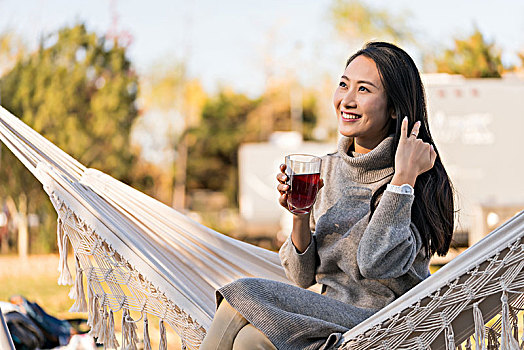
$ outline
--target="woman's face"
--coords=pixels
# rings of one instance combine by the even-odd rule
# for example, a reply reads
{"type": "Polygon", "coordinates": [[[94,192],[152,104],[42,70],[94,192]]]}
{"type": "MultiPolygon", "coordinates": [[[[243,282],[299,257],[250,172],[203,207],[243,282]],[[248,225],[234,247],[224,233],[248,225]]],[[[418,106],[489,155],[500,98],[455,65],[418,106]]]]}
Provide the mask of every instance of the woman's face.
{"type": "Polygon", "coordinates": [[[334,104],[337,114],[339,131],[342,135],[354,138],[355,145],[355,149],[358,153],[357,147],[362,152],[369,151],[378,145],[388,134],[389,126],[391,119],[396,117],[391,116],[387,109],[387,97],[378,72],[375,62],[366,56],[360,55],[353,60],[346,68],[334,95],[334,104]]]}

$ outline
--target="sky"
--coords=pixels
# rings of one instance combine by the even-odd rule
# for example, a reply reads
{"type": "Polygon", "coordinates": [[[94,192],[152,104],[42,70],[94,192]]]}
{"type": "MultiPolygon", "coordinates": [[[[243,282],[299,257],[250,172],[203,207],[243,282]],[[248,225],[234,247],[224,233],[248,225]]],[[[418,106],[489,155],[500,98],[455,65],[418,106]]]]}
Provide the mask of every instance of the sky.
{"type": "MultiPolygon", "coordinates": [[[[285,75],[292,70],[305,85],[314,84],[317,77],[323,74],[338,76],[342,70],[345,59],[356,49],[337,39],[327,13],[332,0],[168,0],[139,1],[135,0],[0,0],[0,31],[13,31],[19,34],[30,47],[34,47],[41,36],[50,33],[63,26],[83,22],[96,33],[106,33],[112,26],[114,15],[118,16],[117,27],[119,31],[126,31],[132,35],[133,40],[129,48],[129,56],[139,72],[145,72],[155,66],[181,60],[186,62],[191,76],[200,78],[207,91],[213,91],[222,85],[253,96],[263,92],[268,74],[285,75]]],[[[416,37],[428,48],[445,48],[451,46],[453,36],[466,37],[476,25],[489,40],[494,41],[504,51],[503,62],[518,64],[516,53],[524,47],[524,1],[510,0],[441,0],[437,1],[387,0],[366,1],[376,8],[387,10],[394,14],[404,14],[416,37]]],[[[420,65],[420,53],[416,48],[406,47],[420,65]]]]}

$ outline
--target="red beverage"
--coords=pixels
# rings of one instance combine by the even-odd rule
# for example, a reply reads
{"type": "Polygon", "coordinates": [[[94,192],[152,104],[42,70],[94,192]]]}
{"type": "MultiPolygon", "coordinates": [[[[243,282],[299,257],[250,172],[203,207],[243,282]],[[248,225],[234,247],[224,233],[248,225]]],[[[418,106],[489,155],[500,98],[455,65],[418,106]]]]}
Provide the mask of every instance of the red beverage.
{"type": "Polygon", "coordinates": [[[312,205],[314,204],[318,190],[320,178],[320,173],[313,173],[311,174],[294,174],[288,175],[289,179],[290,190],[288,192],[288,203],[290,211],[296,214],[308,213],[312,205]]]}

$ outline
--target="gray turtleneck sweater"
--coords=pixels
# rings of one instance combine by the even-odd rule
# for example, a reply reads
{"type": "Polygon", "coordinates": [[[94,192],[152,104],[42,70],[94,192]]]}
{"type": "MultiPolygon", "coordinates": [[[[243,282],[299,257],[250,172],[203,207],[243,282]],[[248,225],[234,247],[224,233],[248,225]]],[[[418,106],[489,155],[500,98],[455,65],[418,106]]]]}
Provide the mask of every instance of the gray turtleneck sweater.
{"type": "Polygon", "coordinates": [[[287,276],[298,287],[261,279],[242,279],[218,289],[218,297],[223,297],[257,328],[264,332],[278,349],[329,349],[336,343],[342,334],[397,298],[429,275],[429,257],[425,254],[419,232],[411,222],[411,206],[414,199],[413,195],[385,191],[370,221],[369,218],[371,194],[382,185],[390,182],[393,172],[392,137],[388,137],[369,153],[358,156],[347,155],[352,140],[344,137],[339,143],[338,152],[323,157],[322,174],[325,185],[319,193],[311,215],[312,239],[308,248],[302,253],[298,252],[289,237],[280,250],[280,257],[287,276]],[[321,295],[305,289],[316,283],[323,285],[321,295]]]}

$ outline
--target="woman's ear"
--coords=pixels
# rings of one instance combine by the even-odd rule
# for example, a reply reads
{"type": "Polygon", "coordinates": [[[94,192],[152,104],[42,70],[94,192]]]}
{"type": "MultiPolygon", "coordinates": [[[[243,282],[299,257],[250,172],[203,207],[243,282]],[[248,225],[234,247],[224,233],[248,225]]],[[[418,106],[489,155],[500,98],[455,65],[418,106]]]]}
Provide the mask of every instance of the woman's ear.
{"type": "Polygon", "coordinates": [[[390,108],[389,113],[391,116],[391,118],[396,120],[397,118],[397,114],[396,116],[395,112],[393,108],[390,108]]]}

